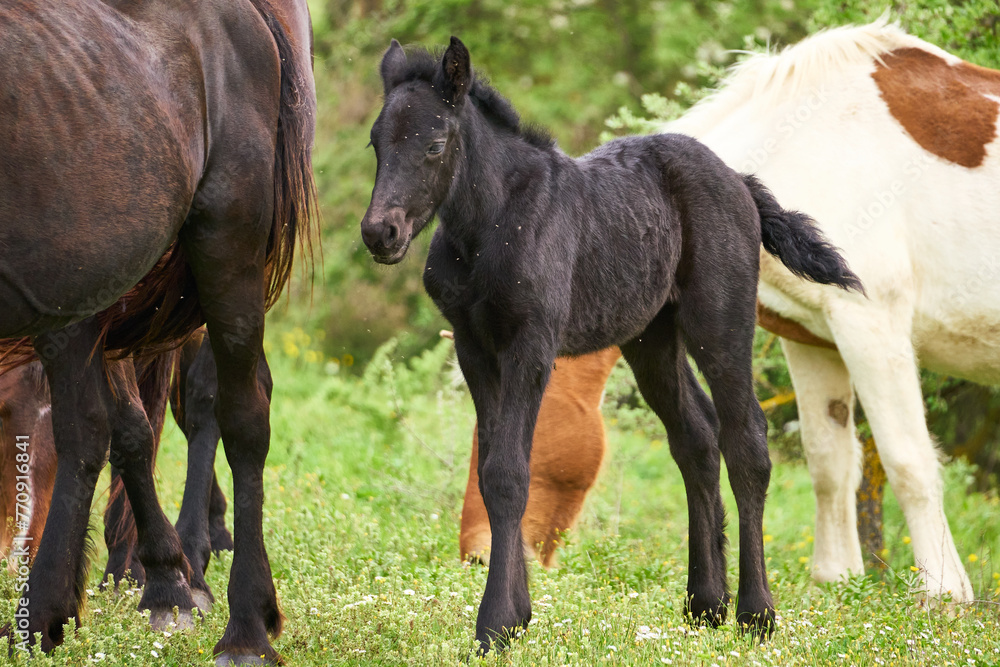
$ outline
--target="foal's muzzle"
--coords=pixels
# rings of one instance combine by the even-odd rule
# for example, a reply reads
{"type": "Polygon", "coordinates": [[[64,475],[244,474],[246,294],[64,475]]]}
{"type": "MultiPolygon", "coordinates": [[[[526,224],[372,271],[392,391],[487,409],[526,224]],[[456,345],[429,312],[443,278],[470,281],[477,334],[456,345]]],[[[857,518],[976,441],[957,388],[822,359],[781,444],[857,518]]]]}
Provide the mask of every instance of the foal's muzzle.
{"type": "Polygon", "coordinates": [[[412,223],[407,221],[405,209],[398,207],[393,207],[383,211],[378,211],[374,206],[369,208],[361,224],[362,238],[376,262],[387,264],[394,264],[398,262],[404,257],[409,245],[412,234],[412,223]]]}

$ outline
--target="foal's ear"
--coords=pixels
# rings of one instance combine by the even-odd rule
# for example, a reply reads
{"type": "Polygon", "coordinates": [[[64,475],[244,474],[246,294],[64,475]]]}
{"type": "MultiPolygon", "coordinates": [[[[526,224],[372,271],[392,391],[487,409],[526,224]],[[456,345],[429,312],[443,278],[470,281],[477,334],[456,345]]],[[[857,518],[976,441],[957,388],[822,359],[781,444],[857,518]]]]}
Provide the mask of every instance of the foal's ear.
{"type": "Polygon", "coordinates": [[[441,70],[444,96],[454,105],[460,103],[468,92],[471,83],[472,75],[469,50],[457,37],[451,36],[450,44],[443,57],[441,70]]]}
{"type": "Polygon", "coordinates": [[[381,60],[380,72],[383,80],[384,92],[386,95],[401,82],[406,69],[407,59],[402,47],[396,39],[392,39],[389,47],[381,60]]]}

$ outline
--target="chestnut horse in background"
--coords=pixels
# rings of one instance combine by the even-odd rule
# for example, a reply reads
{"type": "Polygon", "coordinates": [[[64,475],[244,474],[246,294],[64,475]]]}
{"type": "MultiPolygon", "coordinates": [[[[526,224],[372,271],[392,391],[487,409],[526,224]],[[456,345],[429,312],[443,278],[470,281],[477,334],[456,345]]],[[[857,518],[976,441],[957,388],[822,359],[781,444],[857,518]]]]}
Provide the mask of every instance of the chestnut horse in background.
{"type": "MultiPolygon", "coordinates": [[[[555,563],[555,550],[562,542],[561,534],[575,525],[587,493],[596,479],[604,457],[606,441],[600,407],[606,382],[620,355],[618,348],[608,349],[579,357],[564,357],[557,359],[541,403],[533,441],[528,499],[522,524],[522,532],[526,550],[532,550],[546,568],[555,563]]],[[[491,536],[489,519],[479,488],[478,463],[478,427],[474,432],[468,482],[461,516],[460,553],[462,558],[480,561],[488,565],[491,536]]]]}
{"type": "Polygon", "coordinates": [[[222,663],[253,664],[279,660],[267,637],[280,633],[282,621],[262,535],[263,468],[269,445],[270,379],[262,348],[265,309],[276,301],[290,273],[297,238],[308,238],[310,211],[315,207],[310,155],[315,117],[315,92],[311,72],[311,31],[306,0],[219,0],[107,4],[98,0],[65,0],[57,4],[25,0],[0,0],[0,195],[0,336],[10,338],[7,355],[38,353],[50,386],[57,471],[45,530],[8,635],[13,646],[28,649],[38,632],[45,652],[62,642],[66,624],[78,617],[88,569],[85,551],[89,514],[98,475],[109,458],[120,474],[136,518],[139,559],[147,576],[140,607],[152,609],[151,618],[194,608],[181,541],[158,505],[153,477],[153,428],[138,396],[138,380],[130,355],[142,357],[177,345],[206,320],[218,371],[217,417],[238,498],[227,629],[214,650],[222,663]]]}

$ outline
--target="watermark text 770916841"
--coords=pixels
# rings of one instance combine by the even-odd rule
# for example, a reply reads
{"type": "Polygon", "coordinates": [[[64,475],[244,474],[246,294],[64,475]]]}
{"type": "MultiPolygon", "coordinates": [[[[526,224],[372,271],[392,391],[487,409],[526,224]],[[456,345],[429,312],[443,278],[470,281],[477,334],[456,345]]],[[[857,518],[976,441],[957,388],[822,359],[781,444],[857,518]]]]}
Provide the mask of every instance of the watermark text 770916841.
{"type": "Polygon", "coordinates": [[[28,579],[30,570],[29,543],[34,539],[29,533],[33,508],[30,441],[28,435],[17,435],[16,440],[15,470],[16,494],[15,524],[17,530],[9,559],[11,563],[16,564],[16,590],[20,596],[15,615],[15,631],[19,641],[15,644],[19,650],[28,651],[29,632],[28,579]]]}

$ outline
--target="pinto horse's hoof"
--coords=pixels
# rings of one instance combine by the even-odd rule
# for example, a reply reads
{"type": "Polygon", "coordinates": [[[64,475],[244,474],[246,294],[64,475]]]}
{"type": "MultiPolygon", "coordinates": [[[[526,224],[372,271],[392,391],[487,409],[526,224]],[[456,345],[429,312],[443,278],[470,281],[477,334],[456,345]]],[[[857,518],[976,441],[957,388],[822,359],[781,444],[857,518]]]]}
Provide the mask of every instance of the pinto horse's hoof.
{"type": "Polygon", "coordinates": [[[189,630],[194,628],[194,621],[192,612],[189,610],[177,610],[176,617],[173,609],[155,609],[150,611],[149,624],[154,631],[159,632],[170,630],[174,631],[189,630]]]}
{"type": "Polygon", "coordinates": [[[283,664],[280,658],[276,656],[272,659],[264,656],[246,653],[225,652],[216,657],[215,664],[218,667],[226,667],[250,665],[279,665],[283,664]]]}
{"type": "Polygon", "coordinates": [[[203,614],[207,614],[211,612],[214,604],[214,599],[210,592],[192,588],[191,593],[192,599],[198,610],[203,614]]]}

